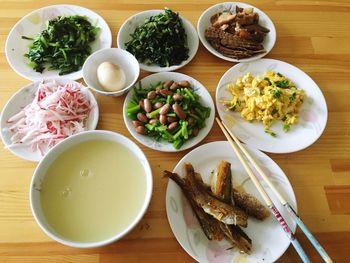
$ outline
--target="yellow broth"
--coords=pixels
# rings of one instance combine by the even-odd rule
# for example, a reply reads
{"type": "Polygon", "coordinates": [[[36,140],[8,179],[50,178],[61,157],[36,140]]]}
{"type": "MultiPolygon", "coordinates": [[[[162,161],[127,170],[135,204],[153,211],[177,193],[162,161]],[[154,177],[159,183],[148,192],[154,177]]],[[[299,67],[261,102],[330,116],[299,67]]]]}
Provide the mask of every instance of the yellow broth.
{"type": "Polygon", "coordinates": [[[82,242],[95,242],[107,239],[122,232],[136,217],[142,206],[146,193],[146,177],[144,169],[138,158],[126,147],[116,142],[105,140],[94,140],[83,142],[71,147],[62,154],[51,164],[42,183],[40,199],[42,208],[48,223],[59,235],[68,240],[82,242]]]}

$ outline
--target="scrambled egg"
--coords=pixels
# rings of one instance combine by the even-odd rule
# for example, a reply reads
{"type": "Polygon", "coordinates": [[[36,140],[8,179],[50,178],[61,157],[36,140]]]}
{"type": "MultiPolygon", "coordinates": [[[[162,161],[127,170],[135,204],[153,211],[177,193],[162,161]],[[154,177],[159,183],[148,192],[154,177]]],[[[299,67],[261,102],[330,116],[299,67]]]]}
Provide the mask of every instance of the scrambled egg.
{"type": "Polygon", "coordinates": [[[236,83],[228,84],[228,89],[233,96],[232,100],[228,101],[224,101],[224,105],[229,109],[237,112],[241,112],[241,115],[245,120],[250,121],[256,120],[262,122],[266,132],[273,136],[277,135],[269,129],[274,121],[278,120],[282,120],[283,124],[283,129],[286,133],[290,129],[290,125],[298,123],[298,114],[300,107],[306,96],[303,90],[297,89],[291,81],[279,73],[268,71],[264,74],[263,79],[256,77],[249,73],[237,79],[236,83]]]}

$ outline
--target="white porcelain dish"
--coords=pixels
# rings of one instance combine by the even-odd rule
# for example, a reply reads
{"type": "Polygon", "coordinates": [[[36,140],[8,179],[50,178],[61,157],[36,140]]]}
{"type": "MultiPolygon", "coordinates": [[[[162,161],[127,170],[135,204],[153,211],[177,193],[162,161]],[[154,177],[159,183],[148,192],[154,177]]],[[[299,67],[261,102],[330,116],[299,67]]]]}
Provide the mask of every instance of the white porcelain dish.
{"type": "MultiPolygon", "coordinates": [[[[245,233],[252,239],[252,247],[250,255],[243,255],[236,249],[229,249],[232,245],[225,240],[219,241],[209,241],[202,230],[190,205],[179,187],[169,178],[166,194],[166,210],[170,226],[177,240],[186,252],[196,260],[202,263],[241,262],[253,263],[260,262],[274,262],[286,251],[290,243],[288,238],[279,223],[272,214],[262,222],[255,219],[248,219],[248,224],[247,228],[242,228],[245,233]]],[[[196,172],[200,173],[204,181],[208,183],[210,174],[222,159],[231,163],[232,181],[234,186],[243,187],[247,192],[252,194],[256,197],[263,203],[263,201],[255,187],[227,141],[218,141],[202,145],[196,148],[183,157],[177,164],[173,171],[181,176],[185,175],[184,165],[188,162],[192,164],[196,172]]],[[[249,152],[268,175],[270,179],[277,189],[290,203],[294,207],[296,207],[296,199],[291,185],[286,176],[276,163],[265,154],[251,147],[246,147],[249,152]]],[[[264,187],[291,228],[294,232],[296,228],[295,222],[288,217],[288,213],[278,201],[269,187],[263,182],[261,182],[264,187]]]]}
{"type": "MultiPolygon", "coordinates": [[[[28,65],[28,61],[24,56],[29,50],[29,46],[32,41],[25,40],[21,38],[22,36],[33,37],[37,36],[46,26],[47,21],[61,15],[79,15],[86,16],[92,24],[100,28],[100,31],[97,36],[95,41],[91,43],[92,53],[100,49],[111,47],[112,41],[112,37],[110,29],[108,25],[104,19],[96,13],[86,8],[74,5],[54,5],[41,8],[33,11],[22,18],[17,22],[8,35],[5,46],[5,52],[7,60],[10,65],[15,72],[23,77],[32,81],[37,81],[43,79],[51,79],[60,77],[57,70],[45,70],[41,73],[35,71],[28,65]]],[[[74,80],[82,78],[82,68],[78,71],[61,76],[64,78],[74,80]]]]}
{"type": "Polygon", "coordinates": [[[126,111],[126,106],[128,102],[132,99],[133,93],[133,89],[129,92],[124,102],[123,109],[123,118],[128,130],[135,139],[145,146],[158,151],[169,152],[175,152],[185,150],[192,147],[196,145],[204,139],[210,131],[213,125],[215,113],[215,107],[212,99],[209,93],[205,87],[199,82],[191,77],[184,74],[179,73],[175,72],[160,72],[162,73],[153,74],[146,77],[140,80],[142,87],[147,87],[152,84],[155,84],[159,82],[169,80],[173,80],[176,82],[183,80],[187,80],[191,85],[194,89],[197,94],[201,97],[200,101],[204,106],[209,107],[211,110],[209,118],[206,121],[206,126],[200,130],[199,134],[195,137],[188,140],[184,143],[180,149],[173,148],[172,144],[165,141],[158,141],[145,135],[141,135],[136,132],[131,119],[127,116],[126,111]]]}
{"type": "MultiPolygon", "coordinates": [[[[181,64],[168,67],[161,67],[157,65],[148,65],[140,62],[140,69],[151,72],[158,72],[173,71],[178,69],[186,65],[192,60],[196,53],[198,49],[199,43],[198,36],[196,30],[192,24],[188,20],[181,16],[180,15],[187,37],[187,42],[189,50],[189,55],[188,59],[182,62],[181,64]]],[[[131,35],[137,27],[142,25],[145,21],[149,17],[157,15],[164,12],[164,10],[148,10],[136,14],[132,16],[123,23],[118,33],[117,39],[118,47],[122,49],[126,49],[125,44],[126,43],[131,40],[131,35]]]]}
{"type": "Polygon", "coordinates": [[[214,55],[224,60],[232,62],[247,62],[251,61],[256,60],[268,54],[272,49],[276,41],[276,30],[274,25],[272,21],[264,12],[257,8],[251,5],[245,3],[237,2],[225,2],[214,5],[210,7],[202,13],[198,21],[197,26],[198,35],[200,40],[206,49],[214,55]],[[215,50],[210,43],[206,40],[205,35],[205,30],[211,26],[210,18],[215,14],[225,11],[230,11],[234,14],[236,6],[244,8],[253,8],[255,12],[259,15],[259,24],[269,29],[270,31],[265,37],[264,41],[262,43],[266,51],[267,52],[253,56],[249,58],[241,59],[236,59],[228,57],[215,50]]]}
{"type": "Polygon", "coordinates": [[[109,131],[100,130],[96,131],[89,131],[74,135],[68,138],[50,150],[46,156],[41,161],[38,165],[34,173],[30,186],[30,202],[31,210],[36,221],[40,227],[48,236],[56,241],[68,246],[80,248],[88,248],[99,247],[117,241],[127,234],[142,218],[147,209],[151,199],[153,184],[152,172],[148,160],[140,148],[128,138],[119,134],[109,131]],[[80,242],[69,240],[57,234],[53,228],[49,224],[46,219],[40,204],[40,187],[47,170],[56,158],[57,158],[69,148],[80,143],[92,140],[107,140],[119,143],[131,150],[138,158],[144,169],[146,178],[146,194],[141,208],[133,220],[123,231],[105,240],[94,242],[80,242]]]}
{"type": "Polygon", "coordinates": [[[83,66],[83,77],[85,82],[88,86],[96,92],[103,95],[112,96],[120,96],[124,94],[134,85],[137,80],[139,76],[140,70],[139,64],[135,57],[132,54],[125,50],[117,48],[107,48],[95,52],[88,57],[83,66]],[[104,62],[110,62],[113,64],[117,65],[124,71],[126,79],[126,84],[124,88],[120,90],[116,91],[105,91],[101,85],[98,80],[97,73],[97,69],[99,65],[104,62]]]}
{"type": "Polygon", "coordinates": [[[301,150],[313,144],[322,134],[326,126],[328,113],[325,99],[320,89],[314,81],[305,73],[296,67],[282,61],[270,59],[263,59],[248,63],[241,63],[236,65],[231,68],[223,75],[218,84],[216,91],[216,104],[219,116],[229,127],[234,134],[242,141],[248,145],[266,152],[277,153],[288,153],[301,150]],[[264,132],[263,124],[260,122],[249,122],[243,119],[238,112],[227,111],[221,101],[224,100],[230,100],[232,96],[227,89],[227,84],[235,82],[237,78],[250,72],[255,76],[262,76],[268,69],[282,74],[288,78],[295,84],[298,89],[303,89],[306,94],[306,98],[301,107],[299,114],[299,123],[291,126],[291,128],[288,132],[284,132],[280,121],[274,122],[270,129],[277,134],[277,137],[273,137],[264,132]]]}
{"type": "MultiPolygon", "coordinates": [[[[8,146],[12,144],[11,141],[12,132],[7,129],[11,125],[6,121],[12,116],[20,111],[25,106],[32,102],[41,81],[37,81],[29,84],[16,92],[8,101],[4,107],[1,113],[0,120],[0,132],[3,143],[13,154],[23,159],[31,161],[38,162],[43,158],[39,151],[32,152],[34,151],[28,146],[17,145],[12,147],[8,146]]],[[[59,78],[61,79],[54,80],[63,85],[73,82],[83,87],[82,90],[89,98],[93,107],[90,113],[87,124],[87,130],[92,130],[96,129],[99,117],[99,110],[97,102],[93,94],[87,88],[76,82],[71,80],[59,78]]],[[[50,79],[45,81],[51,81],[50,79]]]]}

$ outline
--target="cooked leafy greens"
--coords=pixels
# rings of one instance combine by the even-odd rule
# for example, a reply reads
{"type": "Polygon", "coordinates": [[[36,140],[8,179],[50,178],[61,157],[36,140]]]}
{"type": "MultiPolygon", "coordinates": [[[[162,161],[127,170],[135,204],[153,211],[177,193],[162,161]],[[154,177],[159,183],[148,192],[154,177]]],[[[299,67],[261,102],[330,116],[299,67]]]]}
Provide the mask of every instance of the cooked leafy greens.
{"type": "Polygon", "coordinates": [[[85,16],[75,15],[70,16],[59,16],[47,22],[46,28],[37,36],[33,39],[26,36],[22,36],[22,39],[33,40],[33,42],[29,48],[29,52],[25,56],[30,60],[29,65],[36,71],[42,73],[47,66],[49,70],[59,70],[59,75],[63,75],[80,70],[87,57],[91,54],[91,48],[90,44],[94,41],[99,30],[99,28],[91,24],[85,16]]]}
{"type": "Polygon", "coordinates": [[[136,28],[134,32],[131,35],[131,39],[129,42],[125,43],[127,51],[131,53],[137,58],[139,62],[149,64],[155,64],[165,68],[174,65],[178,65],[189,57],[189,51],[187,43],[187,36],[181,20],[178,14],[167,8],[165,8],[163,13],[146,19],[144,24],[136,28]]]}

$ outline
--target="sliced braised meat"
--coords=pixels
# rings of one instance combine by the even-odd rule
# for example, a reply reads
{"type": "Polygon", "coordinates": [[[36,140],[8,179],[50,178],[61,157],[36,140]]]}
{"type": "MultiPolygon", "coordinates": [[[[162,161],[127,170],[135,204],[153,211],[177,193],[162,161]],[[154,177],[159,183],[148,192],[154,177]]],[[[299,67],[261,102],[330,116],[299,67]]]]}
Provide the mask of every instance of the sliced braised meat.
{"type": "Polygon", "coordinates": [[[248,41],[244,39],[242,39],[238,36],[213,27],[211,27],[205,30],[205,36],[207,40],[220,40],[221,45],[225,46],[225,47],[233,49],[238,48],[244,48],[257,51],[264,50],[264,48],[260,43],[256,43],[252,41],[248,41]]]}

